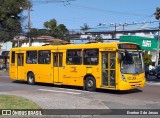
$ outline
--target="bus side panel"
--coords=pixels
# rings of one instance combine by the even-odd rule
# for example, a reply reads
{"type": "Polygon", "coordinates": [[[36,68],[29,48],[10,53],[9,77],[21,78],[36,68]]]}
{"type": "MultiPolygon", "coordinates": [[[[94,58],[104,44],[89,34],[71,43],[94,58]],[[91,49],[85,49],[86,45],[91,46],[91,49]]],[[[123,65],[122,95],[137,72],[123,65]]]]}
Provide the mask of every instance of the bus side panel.
{"type": "Polygon", "coordinates": [[[84,71],[84,67],[76,65],[66,65],[64,71],[63,80],[63,84],[68,85],[83,86],[83,78],[85,74],[84,71]]]}
{"type": "Polygon", "coordinates": [[[35,68],[36,76],[36,81],[38,82],[49,83],[53,83],[53,82],[52,75],[53,77],[52,72],[53,74],[52,70],[53,72],[51,65],[52,64],[39,64],[38,68],[35,68]]]}
{"type": "Polygon", "coordinates": [[[10,69],[9,74],[11,79],[16,80],[17,78],[17,66],[16,68],[15,64],[11,63],[10,65],[10,69]]]}
{"type": "Polygon", "coordinates": [[[50,83],[52,83],[52,71],[51,67],[48,67],[50,66],[43,64],[45,65],[41,64],[34,64],[34,66],[31,64],[26,64],[26,72],[25,70],[26,74],[26,82],[27,80],[27,75],[29,72],[33,72],[35,77],[35,82],[50,83]]]}
{"type": "Polygon", "coordinates": [[[9,73],[11,79],[16,80],[17,78],[17,63],[15,51],[10,51],[10,60],[9,73]]]}

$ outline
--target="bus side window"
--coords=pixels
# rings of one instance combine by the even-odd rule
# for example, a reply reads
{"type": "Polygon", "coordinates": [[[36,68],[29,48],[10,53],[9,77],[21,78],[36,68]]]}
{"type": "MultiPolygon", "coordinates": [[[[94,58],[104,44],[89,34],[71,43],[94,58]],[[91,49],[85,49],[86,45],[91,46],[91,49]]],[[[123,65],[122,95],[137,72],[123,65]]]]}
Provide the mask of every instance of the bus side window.
{"type": "Polygon", "coordinates": [[[15,51],[12,51],[11,56],[11,63],[15,63],[15,51]]]}
{"type": "Polygon", "coordinates": [[[37,51],[33,50],[35,51],[26,51],[26,56],[27,54],[26,59],[26,63],[29,64],[36,64],[37,62],[37,51]]]}
{"type": "Polygon", "coordinates": [[[99,53],[98,49],[85,49],[84,52],[84,61],[83,59],[84,65],[97,65],[98,63],[98,57],[99,59],[98,51],[99,53]]]}
{"type": "Polygon", "coordinates": [[[43,51],[38,51],[38,63],[41,64],[50,64],[51,60],[51,51],[47,50],[41,50],[43,51]]]}
{"type": "Polygon", "coordinates": [[[75,50],[67,50],[67,55],[66,53],[67,56],[66,61],[67,65],[78,65],[82,64],[82,50],[78,49],[73,49],[75,50]]]}

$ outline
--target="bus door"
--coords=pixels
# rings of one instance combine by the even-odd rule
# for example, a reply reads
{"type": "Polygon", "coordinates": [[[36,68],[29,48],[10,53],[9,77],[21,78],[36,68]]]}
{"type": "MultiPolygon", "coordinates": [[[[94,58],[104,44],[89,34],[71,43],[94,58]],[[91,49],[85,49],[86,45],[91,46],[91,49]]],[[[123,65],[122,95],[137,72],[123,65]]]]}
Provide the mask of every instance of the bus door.
{"type": "Polygon", "coordinates": [[[102,52],[102,86],[104,86],[108,88],[115,88],[116,86],[116,52],[102,52]]]}
{"type": "Polygon", "coordinates": [[[17,79],[24,79],[24,53],[18,53],[16,54],[17,62],[17,79]]]}
{"type": "Polygon", "coordinates": [[[63,57],[63,53],[61,52],[55,52],[57,53],[53,53],[53,82],[56,83],[62,83],[63,75],[63,61],[62,63],[63,57]]]}

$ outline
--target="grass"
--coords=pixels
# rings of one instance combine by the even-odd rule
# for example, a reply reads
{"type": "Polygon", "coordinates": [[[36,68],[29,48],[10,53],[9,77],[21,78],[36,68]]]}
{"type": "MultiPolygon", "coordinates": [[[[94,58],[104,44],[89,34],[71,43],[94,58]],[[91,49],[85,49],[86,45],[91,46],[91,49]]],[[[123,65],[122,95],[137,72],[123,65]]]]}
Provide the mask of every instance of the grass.
{"type": "Polygon", "coordinates": [[[39,106],[35,103],[25,98],[15,96],[7,95],[0,95],[0,109],[41,109],[40,106],[39,106]]]}

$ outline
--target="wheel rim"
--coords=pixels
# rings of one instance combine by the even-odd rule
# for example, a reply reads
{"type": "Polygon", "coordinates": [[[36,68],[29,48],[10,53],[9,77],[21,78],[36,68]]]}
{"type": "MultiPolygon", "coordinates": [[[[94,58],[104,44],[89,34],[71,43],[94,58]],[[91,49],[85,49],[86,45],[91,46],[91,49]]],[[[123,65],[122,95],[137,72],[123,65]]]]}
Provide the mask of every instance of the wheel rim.
{"type": "Polygon", "coordinates": [[[29,83],[33,83],[33,77],[29,76],[29,83]]]}
{"type": "Polygon", "coordinates": [[[91,80],[89,80],[87,84],[87,85],[89,88],[93,87],[93,81],[91,80]]]}

